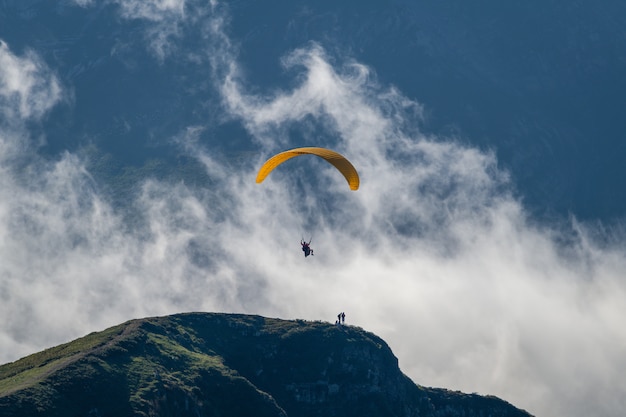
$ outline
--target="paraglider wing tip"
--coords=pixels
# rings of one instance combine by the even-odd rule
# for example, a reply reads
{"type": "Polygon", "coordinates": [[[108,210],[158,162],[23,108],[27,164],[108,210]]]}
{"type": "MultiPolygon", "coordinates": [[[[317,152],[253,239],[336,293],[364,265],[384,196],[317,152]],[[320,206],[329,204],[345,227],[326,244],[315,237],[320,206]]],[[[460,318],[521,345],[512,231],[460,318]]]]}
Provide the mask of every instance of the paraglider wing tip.
{"type": "Polygon", "coordinates": [[[352,191],[355,191],[359,189],[360,185],[360,179],[358,175],[354,169],[351,176],[346,176],[346,180],[348,181],[349,186],[352,191]]]}

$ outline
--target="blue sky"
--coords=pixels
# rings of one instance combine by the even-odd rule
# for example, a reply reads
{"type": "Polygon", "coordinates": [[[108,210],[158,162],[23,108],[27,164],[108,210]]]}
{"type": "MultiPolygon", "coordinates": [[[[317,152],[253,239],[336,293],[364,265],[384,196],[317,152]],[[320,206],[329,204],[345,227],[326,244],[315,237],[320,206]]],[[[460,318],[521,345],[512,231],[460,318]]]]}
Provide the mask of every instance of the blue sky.
{"type": "Polygon", "coordinates": [[[282,52],[271,65],[281,71],[281,78],[270,86],[255,84],[255,68],[239,59],[248,39],[232,37],[237,14],[220,2],[198,4],[182,0],[97,2],[74,0],[59,17],[99,10],[100,17],[112,12],[108,28],[118,34],[116,43],[102,55],[116,58],[117,65],[97,58],[86,60],[94,66],[110,65],[112,77],[88,91],[90,69],[59,49],[57,61],[38,43],[15,46],[0,38],[0,299],[0,359],[3,363],[129,319],[189,311],[241,312],[275,317],[333,321],[339,311],[346,311],[346,321],[383,336],[399,359],[401,369],[418,384],[496,395],[536,415],[565,416],[601,415],[619,416],[625,406],[626,333],[622,320],[626,312],[624,236],[614,220],[589,222],[567,214],[553,222],[537,221],[527,207],[511,172],[501,166],[497,150],[476,146],[454,134],[434,133],[424,128],[433,109],[376,75],[376,68],[331,48],[321,39],[310,39],[282,52]],[[124,139],[116,146],[148,152],[165,145],[198,164],[203,183],[161,175],[139,175],[121,207],[85,150],[107,141],[107,132],[57,127],[97,125],[109,113],[111,129],[124,139]],[[347,155],[360,172],[362,189],[353,193],[332,167],[303,157],[278,169],[260,185],[253,181],[262,162],[275,152],[303,144],[328,147],[347,155]],[[136,88],[127,98],[145,112],[124,116],[107,92],[153,68],[163,68],[183,89],[166,113],[143,103],[173,93],[136,88]],[[76,136],[50,154],[49,126],[76,136]],[[312,234],[315,257],[303,258],[298,241],[312,234]],[[143,127],[169,118],[173,112],[182,119],[158,131],[143,127]],[[203,85],[184,84],[191,75],[205,74],[203,85]],[[228,157],[232,143],[237,143],[235,157],[228,157]],[[192,96],[197,107],[184,104],[192,96]],[[201,40],[190,47],[188,37],[201,40]]]}

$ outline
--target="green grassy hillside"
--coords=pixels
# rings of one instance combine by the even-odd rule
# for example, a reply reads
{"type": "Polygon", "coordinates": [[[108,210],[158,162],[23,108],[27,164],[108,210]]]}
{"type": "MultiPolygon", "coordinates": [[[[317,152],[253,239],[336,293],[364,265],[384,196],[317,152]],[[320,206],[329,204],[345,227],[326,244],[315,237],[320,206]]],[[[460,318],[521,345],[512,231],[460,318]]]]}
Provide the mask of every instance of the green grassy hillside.
{"type": "Polygon", "coordinates": [[[337,326],[320,322],[290,321],[243,315],[192,313],[172,316],[134,320],[27,357],[0,367],[0,416],[258,416],[479,416],[524,416],[528,414],[499,399],[417,386],[401,373],[394,355],[383,340],[372,334],[351,326],[337,326]]]}

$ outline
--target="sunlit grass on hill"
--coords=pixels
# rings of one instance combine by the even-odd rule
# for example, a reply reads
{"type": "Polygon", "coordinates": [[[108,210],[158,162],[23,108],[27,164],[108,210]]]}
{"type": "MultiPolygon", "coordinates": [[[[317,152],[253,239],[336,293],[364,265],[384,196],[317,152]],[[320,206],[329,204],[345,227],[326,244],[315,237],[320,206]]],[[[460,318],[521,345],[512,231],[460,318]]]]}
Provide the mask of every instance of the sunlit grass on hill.
{"type": "Polygon", "coordinates": [[[43,351],[23,358],[11,363],[0,366],[0,396],[12,391],[29,387],[51,372],[55,369],[68,363],[76,359],[85,352],[91,351],[95,348],[103,345],[112,340],[124,330],[125,325],[119,325],[100,332],[95,332],[71,342],[47,349],[43,351]]]}

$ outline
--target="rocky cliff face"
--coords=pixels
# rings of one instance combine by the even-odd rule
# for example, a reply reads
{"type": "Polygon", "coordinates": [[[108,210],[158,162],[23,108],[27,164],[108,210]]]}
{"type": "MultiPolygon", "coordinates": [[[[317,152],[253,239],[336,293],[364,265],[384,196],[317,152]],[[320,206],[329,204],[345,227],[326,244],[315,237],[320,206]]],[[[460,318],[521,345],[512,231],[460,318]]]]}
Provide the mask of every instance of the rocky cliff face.
{"type": "Polygon", "coordinates": [[[497,398],[466,394],[416,385],[400,371],[396,358],[383,340],[359,328],[318,322],[288,321],[255,316],[193,313],[157,318],[135,320],[22,359],[0,367],[0,415],[5,416],[253,416],[526,416],[530,415],[497,398]]]}

